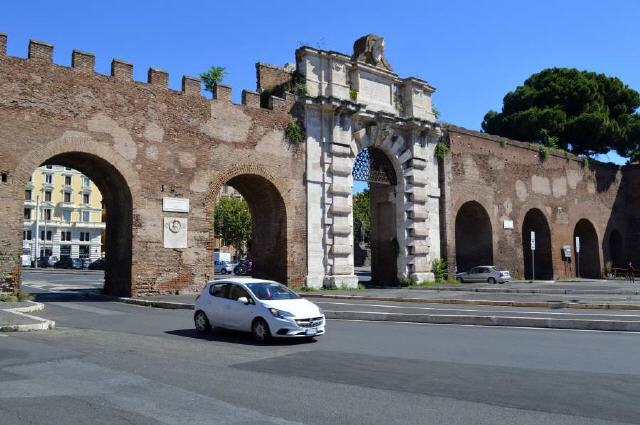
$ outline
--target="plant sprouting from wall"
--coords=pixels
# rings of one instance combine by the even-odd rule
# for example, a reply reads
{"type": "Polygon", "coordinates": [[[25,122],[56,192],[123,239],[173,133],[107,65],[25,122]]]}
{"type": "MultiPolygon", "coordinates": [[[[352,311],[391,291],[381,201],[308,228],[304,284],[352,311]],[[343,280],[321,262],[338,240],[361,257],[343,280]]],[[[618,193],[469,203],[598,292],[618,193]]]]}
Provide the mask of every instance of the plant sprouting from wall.
{"type": "Polygon", "coordinates": [[[436,157],[440,160],[443,160],[448,154],[450,150],[449,144],[445,142],[445,141],[441,139],[436,145],[435,148],[434,153],[436,157]]]}
{"type": "Polygon", "coordinates": [[[303,143],[305,138],[304,131],[297,122],[290,122],[287,126],[285,130],[285,136],[289,143],[295,145],[303,143]]]}
{"type": "Polygon", "coordinates": [[[351,100],[353,101],[357,101],[358,95],[358,90],[351,88],[349,91],[349,95],[351,100]]]}
{"type": "Polygon", "coordinates": [[[446,280],[447,268],[447,262],[443,259],[438,258],[433,261],[433,268],[434,278],[436,283],[440,283],[446,280]]]}
{"type": "Polygon", "coordinates": [[[438,120],[440,118],[441,114],[439,110],[434,106],[432,106],[432,112],[436,120],[438,120]]]}
{"type": "Polygon", "coordinates": [[[200,74],[200,77],[204,86],[205,90],[209,92],[214,96],[214,87],[222,82],[227,75],[227,73],[224,67],[212,66],[209,70],[205,72],[200,74]]]}

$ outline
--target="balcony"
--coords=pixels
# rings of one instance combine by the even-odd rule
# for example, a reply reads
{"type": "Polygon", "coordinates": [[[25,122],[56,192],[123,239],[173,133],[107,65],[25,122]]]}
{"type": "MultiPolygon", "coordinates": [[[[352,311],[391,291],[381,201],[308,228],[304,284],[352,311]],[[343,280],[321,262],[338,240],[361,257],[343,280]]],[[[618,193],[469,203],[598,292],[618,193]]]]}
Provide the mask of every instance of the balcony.
{"type": "Polygon", "coordinates": [[[80,229],[105,229],[106,227],[106,223],[102,222],[74,222],[73,224],[75,228],[80,229]]]}

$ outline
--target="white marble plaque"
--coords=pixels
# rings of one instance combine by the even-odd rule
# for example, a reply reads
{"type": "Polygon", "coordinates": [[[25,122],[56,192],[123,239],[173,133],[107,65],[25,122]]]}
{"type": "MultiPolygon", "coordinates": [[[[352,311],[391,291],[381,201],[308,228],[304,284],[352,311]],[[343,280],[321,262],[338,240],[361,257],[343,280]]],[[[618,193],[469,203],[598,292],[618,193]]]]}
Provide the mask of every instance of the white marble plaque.
{"type": "Polygon", "coordinates": [[[177,217],[164,217],[164,248],[187,248],[187,218],[177,217]]]}
{"type": "Polygon", "coordinates": [[[163,197],[163,211],[168,212],[189,212],[189,198],[183,198],[163,197]]]}
{"type": "Polygon", "coordinates": [[[506,229],[514,229],[514,224],[513,220],[506,220],[506,218],[503,222],[503,228],[506,229]]]}

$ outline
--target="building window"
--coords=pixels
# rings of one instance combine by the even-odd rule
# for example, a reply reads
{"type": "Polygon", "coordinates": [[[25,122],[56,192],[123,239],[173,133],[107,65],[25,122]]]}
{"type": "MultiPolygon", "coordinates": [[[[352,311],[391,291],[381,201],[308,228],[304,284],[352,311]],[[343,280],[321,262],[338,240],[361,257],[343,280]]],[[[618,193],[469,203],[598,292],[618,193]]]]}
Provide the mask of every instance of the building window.
{"type": "Polygon", "coordinates": [[[85,188],[89,188],[91,183],[90,179],[88,177],[84,176],[83,179],[83,187],[85,188]]]}
{"type": "Polygon", "coordinates": [[[68,175],[65,176],[65,181],[64,183],[65,185],[70,186],[72,183],[72,176],[68,175]]]}
{"type": "Polygon", "coordinates": [[[64,202],[66,203],[70,203],[71,201],[71,193],[69,192],[64,192],[64,202]]]}
{"type": "MultiPolygon", "coordinates": [[[[52,239],[52,231],[46,231],[46,236],[46,240],[51,241],[52,239]]],[[[43,240],[45,239],[45,231],[43,230],[42,230],[40,235],[40,239],[43,240]]]]}
{"type": "Polygon", "coordinates": [[[23,231],[23,240],[32,240],[32,231],[30,230],[26,230],[28,231],[23,231]]]}
{"type": "Polygon", "coordinates": [[[47,170],[48,169],[52,169],[54,167],[51,165],[46,165],[47,170]]]}
{"type": "Polygon", "coordinates": [[[82,221],[85,222],[89,222],[90,220],[90,212],[88,211],[83,211],[82,214],[82,221]]]}
{"type": "Polygon", "coordinates": [[[25,190],[24,198],[27,202],[28,201],[32,200],[32,191],[30,190],[25,190]]]}
{"type": "Polygon", "coordinates": [[[80,241],[83,242],[89,242],[90,240],[90,232],[80,232],[80,241]]]}
{"type": "Polygon", "coordinates": [[[45,174],[45,183],[50,184],[52,184],[52,176],[53,178],[52,174],[45,174]]]}
{"type": "Polygon", "coordinates": [[[82,245],[84,246],[79,246],[79,258],[90,258],[90,246],[86,245],[82,245]]]}
{"type": "Polygon", "coordinates": [[[85,204],[89,204],[90,202],[90,198],[89,194],[85,194],[87,193],[83,194],[83,203],[85,204]]]}
{"type": "Polygon", "coordinates": [[[71,255],[71,245],[61,245],[60,248],[60,258],[69,258],[71,255]]]}
{"type": "Polygon", "coordinates": [[[71,220],[71,211],[67,210],[63,210],[62,213],[63,221],[68,222],[72,221],[71,220]]]}
{"type": "Polygon", "coordinates": [[[52,210],[50,209],[44,209],[43,214],[44,221],[45,220],[51,220],[52,218],[52,210]]]}
{"type": "Polygon", "coordinates": [[[31,209],[29,208],[24,208],[24,219],[26,220],[30,220],[31,218],[31,209]]]}
{"type": "Polygon", "coordinates": [[[44,194],[44,201],[47,202],[51,202],[52,198],[52,192],[50,191],[45,191],[44,194]]]}
{"type": "Polygon", "coordinates": [[[71,241],[71,232],[69,231],[62,231],[61,234],[61,241],[71,241]]]}

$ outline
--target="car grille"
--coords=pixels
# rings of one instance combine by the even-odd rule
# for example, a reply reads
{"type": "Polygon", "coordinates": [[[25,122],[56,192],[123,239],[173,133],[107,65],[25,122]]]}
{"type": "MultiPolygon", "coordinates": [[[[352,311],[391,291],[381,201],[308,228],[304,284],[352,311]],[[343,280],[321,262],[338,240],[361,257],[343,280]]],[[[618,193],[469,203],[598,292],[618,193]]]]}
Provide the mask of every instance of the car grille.
{"type": "Polygon", "coordinates": [[[323,318],[321,317],[313,317],[315,318],[302,319],[298,319],[296,320],[296,324],[300,327],[305,328],[309,328],[321,326],[323,323],[323,318]]]}

